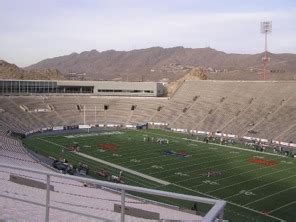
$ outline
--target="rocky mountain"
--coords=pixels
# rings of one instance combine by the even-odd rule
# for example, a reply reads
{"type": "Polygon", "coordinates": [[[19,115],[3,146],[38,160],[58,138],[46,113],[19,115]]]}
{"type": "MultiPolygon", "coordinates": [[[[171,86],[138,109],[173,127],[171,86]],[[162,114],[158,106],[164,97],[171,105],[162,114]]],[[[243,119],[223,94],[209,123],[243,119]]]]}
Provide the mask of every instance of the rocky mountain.
{"type": "Polygon", "coordinates": [[[13,64],[11,64],[3,60],[0,60],[0,79],[26,79],[53,80],[59,80],[64,79],[63,75],[57,70],[55,69],[51,69],[25,70],[20,68],[13,64]]]}
{"type": "Polygon", "coordinates": [[[184,81],[189,80],[207,80],[208,78],[205,73],[203,69],[201,68],[193,68],[190,72],[186,74],[182,77],[179,79],[175,81],[170,82],[166,87],[166,94],[167,96],[171,96],[183,83],[184,81]]]}
{"type": "MultiPolygon", "coordinates": [[[[206,73],[209,79],[251,80],[256,80],[260,79],[259,74],[262,70],[262,65],[261,60],[264,54],[229,54],[209,48],[195,48],[197,49],[178,47],[170,48],[152,47],[154,48],[126,51],[116,51],[112,50],[101,52],[95,50],[83,52],[79,54],[75,53],[68,55],[47,59],[26,68],[27,70],[44,68],[57,69],[63,73],[68,78],[81,78],[93,80],[118,80],[141,81],[158,81],[163,80],[174,81],[182,77],[196,67],[201,67],[206,73]]],[[[296,54],[277,54],[269,53],[270,61],[268,68],[268,79],[275,80],[296,80],[296,54]]]]}

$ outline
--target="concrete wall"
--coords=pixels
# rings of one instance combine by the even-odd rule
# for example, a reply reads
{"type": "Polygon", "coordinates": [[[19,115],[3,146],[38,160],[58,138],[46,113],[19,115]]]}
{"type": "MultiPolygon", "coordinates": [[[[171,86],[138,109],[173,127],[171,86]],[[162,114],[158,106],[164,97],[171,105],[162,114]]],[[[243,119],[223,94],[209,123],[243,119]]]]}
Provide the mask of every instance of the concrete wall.
{"type": "Polygon", "coordinates": [[[94,94],[96,95],[109,96],[140,96],[151,97],[162,96],[164,91],[164,87],[163,87],[162,83],[150,82],[128,82],[108,81],[58,81],[58,86],[82,86],[80,85],[87,86],[94,86],[94,94]]]}
{"type": "MultiPolygon", "coordinates": [[[[41,189],[45,189],[47,188],[47,184],[42,182],[26,178],[11,174],[10,173],[10,178],[9,180],[15,183],[23,185],[37,188],[41,189]]],[[[50,190],[53,191],[54,191],[54,186],[52,185],[50,185],[50,190]]]]}

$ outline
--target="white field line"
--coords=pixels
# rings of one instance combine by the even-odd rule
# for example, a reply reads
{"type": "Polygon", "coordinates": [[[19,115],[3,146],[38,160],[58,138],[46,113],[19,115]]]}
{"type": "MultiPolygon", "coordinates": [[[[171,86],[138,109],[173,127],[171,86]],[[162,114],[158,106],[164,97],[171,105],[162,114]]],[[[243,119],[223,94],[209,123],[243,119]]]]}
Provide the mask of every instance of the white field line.
{"type": "Polygon", "coordinates": [[[268,198],[279,194],[285,192],[289,190],[294,189],[296,188],[296,186],[295,186],[288,188],[272,194],[261,198],[256,200],[243,205],[243,206],[247,206],[254,203],[268,198]]]}
{"type": "MultiPolygon", "coordinates": [[[[277,154],[265,152],[260,152],[253,150],[245,148],[236,147],[234,146],[225,145],[213,143],[207,143],[215,146],[218,146],[234,149],[246,151],[251,152],[257,153],[257,154],[259,153],[264,155],[267,154],[265,155],[279,156],[284,158],[286,156],[284,156],[277,154]]],[[[179,139],[179,140],[181,139],[194,142],[198,143],[202,143],[205,144],[205,142],[192,139],[176,137],[173,136],[165,135],[165,137],[171,137],[169,138],[179,139]]],[[[148,133],[160,136],[163,136],[164,138],[164,135],[159,134],[151,132],[146,132],[148,133]]]]}
{"type": "Polygon", "coordinates": [[[111,167],[119,169],[134,175],[150,180],[164,185],[169,185],[170,183],[166,181],[150,176],[124,167],[119,165],[115,164],[102,160],[98,158],[93,157],[83,153],[74,153],[77,155],[82,156],[89,159],[93,160],[97,162],[103,163],[103,164],[111,166],[111,167]]]}
{"type": "MultiPolygon", "coordinates": [[[[269,169],[263,166],[261,166],[261,167],[247,171],[241,172],[243,173],[236,174],[230,175],[232,176],[224,177],[216,180],[212,180],[216,182],[219,181],[227,179],[241,175],[255,171],[261,170],[264,169],[269,169]]],[[[196,185],[190,187],[190,188],[202,186],[200,185],[206,185],[203,183],[196,185]]],[[[229,170],[236,168],[239,168],[237,167],[233,167],[235,168],[230,168],[229,170]]],[[[220,172],[224,172],[225,171],[220,171],[220,172]]],[[[243,165],[246,166],[248,165],[243,165]]],[[[239,167],[241,167],[240,165],[239,167]]],[[[226,171],[228,170],[224,170],[226,171]]]]}
{"type": "MultiPolygon", "coordinates": [[[[253,191],[263,187],[268,186],[275,183],[285,180],[289,179],[296,176],[296,175],[294,175],[284,178],[268,183],[264,184],[260,186],[258,186],[252,189],[248,190],[245,191],[253,191]]],[[[242,193],[237,193],[239,194],[236,194],[223,198],[226,199],[236,196],[242,195],[242,193]]]]}
{"type": "MultiPolygon", "coordinates": [[[[125,174],[124,179],[126,181],[130,181],[137,184],[142,185],[140,186],[149,188],[149,186],[152,187],[159,187],[157,186],[156,186],[156,182],[145,179],[141,177],[137,176],[133,174],[125,174]]],[[[91,163],[90,162],[90,166],[95,166],[95,164],[91,163]]],[[[70,154],[75,155],[74,153],[70,153],[70,154]]],[[[92,171],[95,172],[97,171],[92,171]]],[[[159,184],[158,182],[157,184],[159,184]]],[[[162,184],[161,186],[163,186],[162,184]]]]}
{"type": "MultiPolygon", "coordinates": [[[[163,147],[163,149],[159,149],[156,151],[159,151],[160,155],[159,157],[163,157],[163,150],[168,149],[177,149],[175,148],[163,147]]],[[[198,153],[200,156],[204,156],[208,154],[209,152],[210,151],[206,151],[198,153]]],[[[137,155],[132,155],[135,156],[141,156],[141,154],[137,155]]],[[[187,151],[187,148],[184,148],[184,151],[186,149],[187,151]]],[[[148,155],[144,155],[144,157],[146,156],[150,156],[148,155]]],[[[146,151],[149,152],[151,153],[151,149],[150,151],[146,151]]]]}
{"type": "MultiPolygon", "coordinates": [[[[207,143],[215,146],[218,146],[234,149],[246,151],[253,152],[257,154],[257,155],[261,154],[259,155],[268,155],[277,156],[283,158],[288,158],[288,157],[277,154],[269,153],[265,152],[267,153],[260,152],[253,150],[248,149],[246,148],[242,148],[231,146],[218,144],[212,143],[207,143]]],[[[198,143],[202,143],[205,144],[205,142],[200,141],[191,139],[175,137],[173,136],[165,135],[166,137],[170,137],[178,140],[183,140],[181,139],[194,142],[198,143]]],[[[164,135],[159,134],[151,132],[146,132],[148,133],[160,136],[164,136],[164,135]]]]}
{"type": "Polygon", "coordinates": [[[65,146],[61,145],[56,143],[42,138],[36,137],[36,139],[46,142],[52,144],[61,148],[65,148],[65,146]]]}
{"type": "MultiPolygon", "coordinates": [[[[213,162],[213,161],[207,161],[200,163],[196,164],[196,163],[197,162],[204,159],[208,159],[213,160],[214,156],[214,155],[212,156],[207,156],[197,159],[188,160],[186,163],[187,164],[186,167],[191,166],[200,165],[204,163],[213,162]],[[195,164],[188,164],[191,162],[195,163],[195,164]]],[[[163,167],[167,167],[170,166],[170,168],[168,171],[173,169],[175,168],[171,168],[171,166],[174,165],[180,165],[180,163],[181,162],[177,161],[172,162],[172,158],[168,157],[169,159],[165,161],[171,162],[169,163],[160,165],[163,167]]],[[[138,167],[142,165],[149,164],[147,163],[154,164],[157,162],[153,161],[151,162],[145,163],[133,165],[134,166],[138,167]]],[[[141,168],[141,170],[145,170],[150,168],[149,167],[147,168],[141,168]]],[[[174,169],[177,169],[180,167],[178,166],[174,169]]],[[[160,156],[163,158],[164,158],[164,156],[160,156]]],[[[229,157],[232,158],[236,158],[234,157],[229,157]]],[[[230,159],[228,158],[223,158],[226,159],[230,159]]],[[[214,160],[214,161],[218,161],[219,160],[214,160]]],[[[223,159],[218,159],[221,160],[223,159]]]]}
{"type": "MultiPolygon", "coordinates": [[[[215,199],[220,199],[211,195],[194,190],[193,190],[189,188],[184,187],[176,184],[171,184],[174,185],[183,189],[191,191],[195,193],[197,193],[201,195],[202,195],[215,199]]],[[[228,201],[226,201],[232,205],[240,207],[244,209],[251,210],[249,211],[255,212],[259,214],[260,214],[262,213],[258,211],[244,206],[242,206],[238,204],[228,201]]],[[[40,139],[46,142],[56,145],[60,147],[65,147],[56,143],[39,138],[37,139],[40,139]]],[[[284,221],[284,220],[270,215],[266,215],[264,216],[269,217],[275,219],[279,221],[284,221]]],[[[169,182],[166,183],[170,184],[169,182]]]]}
{"type": "MultiPolygon", "coordinates": [[[[134,152],[132,153],[136,154],[133,156],[147,156],[142,154],[149,153],[151,154],[151,150],[155,150],[153,151],[159,150],[157,149],[152,148],[149,150],[145,149],[142,147],[139,148],[141,149],[138,149],[134,147],[135,148],[121,150],[124,151],[126,153],[134,152]]],[[[97,150],[90,152],[90,154],[96,153],[97,150]]],[[[130,146],[130,144],[121,144],[123,145],[130,146]]],[[[97,147],[98,149],[100,148],[98,147],[97,147]]]]}
{"type": "MultiPolygon", "coordinates": [[[[163,158],[163,154],[162,156],[161,154],[156,156],[150,157],[152,156],[145,158],[139,158],[140,161],[149,159],[153,160],[151,159],[163,158]]],[[[142,157],[148,156],[150,155],[145,155],[144,156],[140,154],[138,155],[131,155],[129,156],[133,159],[138,159],[139,156],[142,157]]],[[[130,152],[126,152],[126,154],[122,154],[122,157],[118,157],[117,160],[124,159],[126,159],[129,153],[130,152]]],[[[141,165],[152,163],[156,163],[153,161],[144,163],[141,164],[131,165],[131,167],[141,165]]],[[[108,157],[103,158],[106,160],[114,159],[114,157],[112,156],[108,157]]],[[[129,161],[121,161],[122,162],[118,162],[118,164],[123,164],[131,162],[129,161]]],[[[170,159],[166,159],[168,160],[164,160],[161,162],[168,162],[172,160],[170,159]]],[[[91,152],[88,154],[92,154],[97,152],[91,152]]],[[[151,153],[151,151],[147,151],[149,152],[151,153]]],[[[163,151],[159,151],[160,153],[163,151]]],[[[205,154],[206,156],[206,153],[205,154]]]]}
{"type": "MultiPolygon", "coordinates": [[[[159,155],[156,157],[141,158],[140,160],[142,161],[142,160],[160,158],[164,158],[164,156],[162,154],[162,150],[161,150],[159,155]]],[[[152,163],[152,164],[156,162],[153,161],[151,162],[145,163],[133,165],[133,166],[137,166],[147,164],[152,163]]],[[[137,158],[137,156],[142,156],[140,155],[132,155],[131,158],[137,158]]],[[[170,159],[166,159],[168,160],[164,160],[161,162],[169,162],[172,160],[170,159]]],[[[130,161],[125,161],[123,162],[119,162],[119,164],[129,163],[128,162],[130,161]]],[[[207,152],[204,152],[204,156],[207,156],[206,158],[210,158],[206,155],[208,154],[208,150],[207,152]]],[[[175,164],[177,163],[172,163],[175,164]]],[[[171,164],[166,164],[169,165],[171,164]]],[[[202,154],[201,156],[203,156],[202,154]]],[[[192,161],[194,161],[193,159],[192,161]]]]}
{"type": "MultiPolygon", "coordinates": [[[[151,145],[155,145],[160,146],[156,148],[154,146],[149,150],[148,148],[147,152],[148,154],[150,152],[151,154],[151,150],[156,150],[163,151],[163,149],[170,149],[170,145],[174,143],[170,143],[169,145],[164,145],[166,146],[158,144],[157,144],[156,145],[155,143],[151,145]]],[[[208,150],[204,148],[198,153],[204,154],[202,153],[208,153],[208,150]],[[203,151],[205,152],[200,152],[203,151]]],[[[145,150],[146,149],[142,147],[141,146],[142,151],[135,152],[136,153],[140,152],[140,154],[139,155],[143,153],[147,153],[145,152],[146,151],[143,152],[143,148],[145,150]]],[[[191,150],[195,150],[195,148],[187,147],[183,149],[189,150],[187,149],[191,150]]],[[[134,148],[130,148],[132,149],[126,149],[127,152],[132,151],[134,152],[134,148]]],[[[197,146],[198,145],[194,144],[195,145],[197,146]]],[[[200,147],[196,147],[198,148],[200,147]]]]}
{"type": "MultiPolygon", "coordinates": [[[[208,164],[212,162],[215,162],[223,160],[235,159],[239,157],[238,156],[232,156],[234,157],[223,158],[215,160],[213,160],[213,157],[211,157],[212,161],[206,161],[201,163],[191,164],[192,165],[188,164],[188,166],[186,163],[186,166],[180,167],[177,169],[181,169],[195,166],[199,166],[204,164],[208,164]]],[[[166,170],[162,171],[161,173],[169,171],[173,170],[175,168],[173,168],[166,170]]],[[[246,155],[241,155],[240,157],[249,156],[248,154],[246,155]]],[[[228,163],[224,163],[222,164],[218,164],[221,165],[230,164],[228,163]]],[[[152,175],[155,174],[160,173],[160,172],[156,172],[158,173],[152,173],[152,175]]],[[[178,161],[177,163],[173,163],[176,164],[180,164],[178,161]]],[[[238,161],[241,162],[241,160],[238,161]]],[[[167,165],[162,165],[165,166],[167,165]]],[[[171,163],[170,165],[172,165],[171,163]]],[[[193,170],[192,172],[194,172],[193,170]]]]}
{"type": "MultiPolygon", "coordinates": [[[[216,180],[212,180],[215,182],[222,180],[229,179],[229,178],[234,177],[248,173],[259,170],[260,169],[266,169],[266,168],[262,166],[261,168],[258,168],[242,172],[243,173],[236,174],[226,177],[221,178],[216,180]]],[[[203,185],[207,185],[203,183],[201,183],[193,186],[188,187],[191,188],[195,188],[199,187],[203,185]]],[[[238,167],[233,167],[236,168],[238,167]]],[[[223,172],[222,170],[221,172],[223,172]]]]}
{"type": "MultiPolygon", "coordinates": [[[[201,175],[193,177],[187,179],[181,180],[180,179],[177,183],[176,181],[177,185],[179,183],[183,183],[184,181],[188,181],[204,177],[204,175],[201,175]]],[[[234,169],[248,166],[248,164],[244,165],[240,165],[232,168],[228,168],[224,170],[219,171],[221,172],[226,172],[230,170],[233,170],[234,169]]],[[[184,173],[192,172],[197,173],[195,172],[199,172],[199,170],[209,169],[208,168],[210,167],[206,166],[208,167],[200,168],[199,167],[198,171],[185,171],[184,173]]],[[[212,165],[211,168],[214,167],[222,165],[223,164],[218,164],[220,165],[212,165]]],[[[162,177],[165,178],[172,177],[172,176],[168,176],[166,177],[162,177]]],[[[238,164],[240,162],[239,160],[238,164]]],[[[178,169],[179,168],[175,169],[178,170],[178,169]]],[[[223,165],[225,165],[224,163],[223,165]]],[[[202,173],[201,171],[200,173],[202,173]]],[[[172,175],[174,176],[176,175],[172,175]]]]}
{"type": "MultiPolygon", "coordinates": [[[[207,155],[209,154],[209,151],[205,149],[204,148],[203,152],[200,153],[199,151],[199,156],[207,156],[206,158],[212,158],[207,155]]],[[[169,149],[169,147],[162,147],[165,148],[169,149]]],[[[158,149],[159,151],[163,151],[163,148],[162,150],[158,149]]],[[[164,156],[162,155],[158,157],[160,157],[160,158],[164,156]]],[[[188,149],[195,150],[191,148],[190,148],[188,149]]],[[[187,149],[189,148],[185,148],[183,149],[187,149]]],[[[152,151],[148,151],[146,152],[150,152],[152,151]]],[[[191,160],[189,161],[193,161],[195,160],[191,160]]],[[[137,165],[141,165],[143,164],[139,164],[137,165]]],[[[212,157],[214,156],[213,154],[212,157]]],[[[175,164],[177,163],[172,163],[175,164]]],[[[169,163],[168,165],[170,165],[169,163]]]]}
{"type": "MultiPolygon", "coordinates": [[[[41,138],[36,138],[43,141],[54,145],[62,148],[65,148],[65,146],[61,145],[51,141],[46,140],[41,138]]],[[[110,163],[106,161],[105,162],[109,163],[105,165],[107,165],[111,166],[112,163],[110,163]]],[[[131,181],[135,182],[134,180],[130,179],[128,180],[133,180],[131,181]]],[[[169,185],[167,184],[166,184],[160,183],[164,185],[169,185]]],[[[154,186],[156,185],[153,184],[149,184],[154,186]]],[[[74,153],[70,153],[70,154],[74,155],[74,153]]],[[[159,183],[160,182],[154,181],[155,182],[159,183]]],[[[164,181],[164,182],[168,183],[169,182],[164,181]]],[[[139,184],[143,185],[144,184],[138,183],[139,184]]],[[[130,173],[133,175],[134,175],[136,174],[134,174],[130,173]]],[[[94,160],[97,162],[99,161],[94,160]]],[[[138,175],[136,175],[136,176],[140,176],[138,175]]],[[[78,154],[77,152],[76,154],[78,154]]],[[[116,168],[115,166],[114,168],[116,168]]],[[[117,169],[119,169],[118,167],[117,169]]],[[[128,172],[127,170],[126,172],[128,172]]],[[[137,179],[139,179],[138,177],[137,179]]],[[[147,179],[146,177],[145,179],[147,179]]],[[[157,179],[156,177],[155,179],[157,179]]]]}
{"type": "MultiPolygon", "coordinates": [[[[61,145],[50,141],[44,139],[38,138],[39,139],[52,144],[55,145],[59,146],[60,147],[65,147],[61,145]]],[[[185,180],[181,181],[178,181],[178,183],[184,182],[185,180]]],[[[201,184],[197,185],[193,186],[193,187],[202,185],[204,184],[201,184]]],[[[190,180],[195,178],[189,178],[191,179],[187,179],[190,180]]],[[[227,178],[223,178],[221,179],[225,179],[227,178]]],[[[149,169],[148,167],[147,169],[149,169]]],[[[162,170],[161,172],[163,172],[162,170]]]]}
{"type": "MultiPolygon", "coordinates": [[[[197,178],[201,178],[203,176],[198,176],[200,177],[193,177],[192,179],[192,177],[188,179],[179,181],[176,183],[181,183],[188,180],[192,180],[197,178]]],[[[170,175],[168,176],[162,177],[163,179],[166,178],[172,177],[176,175],[170,175]]],[[[144,162],[143,164],[138,164],[130,166],[131,167],[133,167],[145,164],[144,162]]],[[[123,162],[119,162],[118,164],[130,163],[128,162],[130,161],[127,161],[123,162]]],[[[217,166],[226,165],[229,163],[224,164],[224,163],[222,164],[215,165],[212,167],[217,166]]],[[[205,184],[198,184],[200,185],[196,185],[189,188],[196,187],[203,185],[205,184]]],[[[186,173],[191,172],[195,172],[193,171],[186,171],[186,173]]],[[[140,170],[150,169],[150,166],[149,168],[142,169],[140,170]]],[[[204,169],[209,168],[207,167],[205,168],[201,168],[204,169]]],[[[176,168],[176,170],[179,170],[179,168],[176,168]]],[[[245,173],[240,173],[243,174],[248,172],[243,172],[245,173]]],[[[156,162],[152,162],[150,163],[155,163],[156,162]]],[[[223,178],[221,179],[225,179],[227,178],[223,178]]],[[[146,164],[150,164],[148,163],[146,163],[146,164]]],[[[206,163],[208,162],[203,162],[206,163]]],[[[142,158],[141,160],[143,160],[142,158]]],[[[200,160],[199,158],[198,160],[200,160]]],[[[163,164],[162,166],[164,166],[163,164]]],[[[254,171],[253,169],[252,171],[254,171]]],[[[162,170],[161,172],[163,172],[162,170]]],[[[232,175],[231,177],[233,177],[232,175]]]]}
{"type": "MultiPolygon", "coordinates": [[[[133,155],[133,158],[137,158],[137,156],[146,157],[144,156],[148,156],[150,155],[144,155],[142,154],[148,153],[148,154],[150,153],[151,154],[151,150],[153,150],[157,150],[154,148],[150,148],[152,149],[147,151],[144,151],[144,149],[140,150],[135,152],[135,150],[136,149],[132,148],[130,149],[126,149],[125,152],[128,153],[132,151],[134,153],[132,154],[136,153],[136,155],[133,155]],[[140,154],[137,154],[138,152],[140,154]]],[[[202,150],[205,152],[199,152],[199,155],[207,155],[209,153],[208,150],[204,149],[202,150]]],[[[170,149],[168,148],[170,147],[162,147],[162,149],[158,148],[157,149],[159,152],[162,152],[164,148],[170,149]]],[[[103,158],[107,160],[110,159],[115,158],[111,156],[112,157],[110,157],[103,158]]],[[[123,155],[123,156],[116,159],[120,160],[121,158],[125,158],[127,157],[123,155]]],[[[164,157],[162,156],[156,156],[158,157],[153,157],[151,158],[150,156],[151,159],[154,158],[160,157],[158,158],[164,157]]],[[[95,151],[91,152],[88,153],[93,154],[97,152],[95,151]]],[[[126,163],[124,162],[119,162],[119,164],[126,163]]],[[[150,158],[143,158],[145,159],[149,159],[150,158]]],[[[193,150],[192,147],[191,149],[193,150]]],[[[160,144],[159,146],[161,146],[160,144]]],[[[188,149],[187,147],[186,149],[188,149]]],[[[127,162],[129,162],[128,160],[127,162]]]]}
{"type": "MultiPolygon", "coordinates": [[[[191,172],[195,173],[199,171],[204,169],[213,168],[219,166],[221,166],[229,164],[235,163],[238,161],[234,161],[230,162],[221,164],[213,165],[201,168],[197,169],[199,170],[186,171],[186,173],[191,173],[191,172]]],[[[237,166],[232,168],[227,168],[226,170],[222,170],[219,172],[226,172],[226,171],[242,167],[249,166],[247,165],[253,166],[249,164],[251,163],[247,163],[247,164],[237,166]]],[[[185,181],[190,180],[202,177],[203,176],[199,176],[197,177],[192,177],[188,179],[185,179],[187,180],[185,181]]],[[[238,163],[242,162],[242,163],[247,161],[245,160],[239,160],[238,163]]],[[[173,176],[165,176],[167,177],[163,177],[166,178],[171,177],[173,176]]],[[[176,168],[177,171],[180,168],[176,168]]]]}
{"type": "MultiPolygon", "coordinates": [[[[174,185],[183,189],[191,191],[200,195],[202,195],[215,199],[220,199],[216,197],[208,194],[204,193],[188,188],[172,183],[172,185],[174,185]]],[[[233,202],[229,201],[226,202],[228,203],[235,206],[240,207],[259,214],[262,215],[262,212],[256,210],[251,208],[245,207],[247,206],[242,206],[233,202]]],[[[268,215],[263,215],[270,218],[272,218],[279,221],[284,222],[284,220],[280,218],[270,215],[266,214],[268,215]]]]}
{"type": "Polygon", "coordinates": [[[281,206],[272,210],[268,212],[269,214],[279,210],[286,207],[294,204],[295,202],[296,204],[296,201],[293,201],[289,203],[281,206]]]}
{"type": "MultiPolygon", "coordinates": [[[[150,186],[154,187],[156,186],[156,183],[151,183],[154,181],[149,181],[146,179],[136,176],[132,174],[127,174],[124,176],[124,180],[127,181],[132,181],[132,182],[140,185],[144,187],[148,187],[149,188],[149,187],[150,186]],[[141,182],[145,182],[145,184],[143,183],[141,182]],[[148,185],[149,185],[149,186],[146,186],[148,185]]],[[[94,163],[89,163],[89,166],[93,166],[96,167],[94,163]]],[[[73,153],[69,153],[69,155],[75,156],[75,154],[73,153]]],[[[93,169],[92,172],[96,173],[95,169],[94,171],[93,169]]]]}
{"type": "MultiPolygon", "coordinates": [[[[208,144],[224,147],[234,149],[246,151],[251,152],[258,153],[256,154],[261,153],[259,154],[263,155],[267,154],[265,155],[279,156],[283,158],[286,157],[286,158],[288,157],[278,154],[271,153],[265,152],[258,152],[258,151],[245,148],[243,148],[232,146],[219,144],[213,143],[208,143],[208,144]]],[[[182,138],[182,139],[191,141],[201,143],[206,143],[204,142],[195,140],[184,138],[182,138]]]]}
{"type": "Polygon", "coordinates": [[[256,179],[264,177],[270,175],[278,173],[284,171],[296,168],[294,167],[290,168],[288,168],[274,172],[266,174],[265,174],[261,176],[246,180],[242,181],[238,183],[236,183],[226,186],[213,190],[212,190],[206,193],[211,193],[216,191],[225,189],[226,188],[238,185],[249,181],[256,180],[256,179]]]}

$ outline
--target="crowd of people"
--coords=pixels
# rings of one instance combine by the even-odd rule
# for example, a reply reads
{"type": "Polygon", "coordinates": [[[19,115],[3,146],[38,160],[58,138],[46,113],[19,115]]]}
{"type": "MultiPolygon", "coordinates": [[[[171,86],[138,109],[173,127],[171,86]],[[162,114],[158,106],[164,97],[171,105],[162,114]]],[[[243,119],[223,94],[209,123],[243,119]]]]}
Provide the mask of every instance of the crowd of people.
{"type": "Polygon", "coordinates": [[[149,137],[144,137],[143,140],[145,142],[149,142],[159,144],[169,144],[169,140],[166,138],[161,137],[157,138],[151,137],[147,136],[149,137]]]}

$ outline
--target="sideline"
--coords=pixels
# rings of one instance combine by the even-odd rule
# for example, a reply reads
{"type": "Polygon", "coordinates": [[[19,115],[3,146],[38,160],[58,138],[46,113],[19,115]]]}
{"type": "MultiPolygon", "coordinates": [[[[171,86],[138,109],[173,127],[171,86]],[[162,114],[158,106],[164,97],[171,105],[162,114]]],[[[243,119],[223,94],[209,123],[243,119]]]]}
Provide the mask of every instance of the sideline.
{"type": "MultiPolygon", "coordinates": [[[[246,151],[262,154],[272,155],[273,156],[279,156],[285,158],[287,158],[287,156],[285,156],[278,154],[266,152],[261,152],[254,150],[246,148],[242,148],[233,146],[225,145],[214,143],[209,143],[207,144],[213,145],[229,148],[234,149],[246,151]]],[[[191,139],[185,138],[181,138],[184,140],[186,140],[194,142],[202,143],[206,144],[205,142],[191,139]]]]}
{"type": "MultiPolygon", "coordinates": [[[[252,152],[259,154],[265,155],[263,154],[274,156],[278,156],[283,158],[287,158],[289,157],[278,154],[266,152],[261,152],[254,150],[253,150],[246,148],[242,148],[233,146],[225,145],[214,143],[209,142],[208,144],[216,146],[224,147],[232,149],[247,151],[252,152]]],[[[206,144],[207,143],[202,141],[191,139],[190,139],[183,137],[177,137],[168,135],[158,134],[160,133],[155,133],[148,131],[144,133],[148,133],[153,134],[155,135],[164,137],[168,137],[173,138],[179,140],[185,140],[193,142],[206,144]]],[[[292,158],[289,159],[293,160],[292,158]]]]}
{"type": "MultiPolygon", "coordinates": [[[[79,155],[86,158],[90,159],[103,164],[111,166],[111,167],[119,169],[129,173],[146,179],[159,183],[163,185],[168,185],[172,183],[153,177],[139,172],[138,172],[124,167],[119,165],[108,162],[98,158],[93,157],[89,155],[83,153],[71,152],[74,154],[79,155]]],[[[51,141],[45,140],[47,139],[38,138],[38,139],[43,141],[57,146],[63,148],[65,148],[65,146],[61,145],[51,141]]]]}
{"type": "MultiPolygon", "coordinates": [[[[196,193],[200,195],[202,195],[210,198],[217,199],[222,199],[223,201],[223,198],[218,198],[214,196],[204,193],[200,192],[199,191],[184,187],[177,184],[172,183],[172,185],[176,186],[183,189],[196,193]]],[[[243,208],[244,209],[249,210],[251,211],[262,215],[262,212],[260,212],[254,209],[241,205],[235,203],[230,201],[225,200],[228,204],[243,208]]],[[[269,217],[276,220],[283,222],[286,221],[282,219],[268,214],[267,214],[263,216],[269,217]]]]}
{"type": "MultiPolygon", "coordinates": [[[[76,153],[76,154],[93,160],[99,162],[106,164],[115,168],[121,169],[132,174],[140,176],[147,179],[152,180],[161,184],[166,185],[171,185],[190,191],[196,193],[200,195],[206,196],[215,199],[221,199],[209,194],[200,192],[196,190],[191,189],[183,186],[158,179],[138,172],[112,163],[102,160],[95,158],[86,154],[80,153],[76,153]]],[[[261,212],[251,208],[237,204],[233,202],[229,201],[226,202],[232,205],[246,209],[259,214],[263,214],[261,212]]],[[[267,214],[268,215],[263,215],[265,216],[282,222],[286,220],[284,220],[280,218],[267,214]]],[[[39,138],[37,139],[42,140],[44,141],[60,147],[64,147],[64,146],[47,140],[45,139],[39,138]]],[[[180,138],[172,137],[178,139],[183,139],[181,138],[180,138]]],[[[151,133],[154,134],[159,135],[161,134],[151,133]]],[[[199,142],[201,141],[197,141],[195,142],[199,142]]],[[[212,145],[216,145],[218,144],[214,144],[212,145]]],[[[171,137],[173,136],[168,136],[171,137]]]]}
{"type": "Polygon", "coordinates": [[[82,153],[78,153],[76,152],[75,154],[89,159],[93,160],[97,162],[102,163],[106,165],[108,165],[114,168],[116,168],[137,176],[153,181],[159,183],[163,185],[167,185],[172,184],[168,182],[151,176],[135,171],[124,167],[113,163],[108,162],[98,158],[96,158],[92,156],[82,153]]]}

